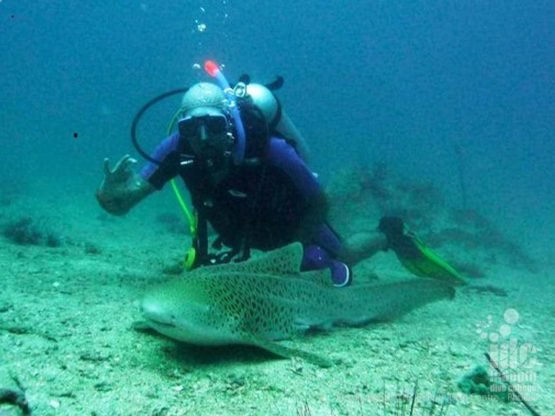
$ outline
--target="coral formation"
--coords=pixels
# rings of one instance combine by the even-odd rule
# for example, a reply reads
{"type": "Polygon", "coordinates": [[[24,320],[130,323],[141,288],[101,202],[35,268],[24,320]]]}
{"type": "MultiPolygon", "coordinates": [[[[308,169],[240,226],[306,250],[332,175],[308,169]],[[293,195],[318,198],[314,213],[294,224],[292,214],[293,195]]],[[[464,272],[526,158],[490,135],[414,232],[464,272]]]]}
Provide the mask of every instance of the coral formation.
{"type": "Polygon", "coordinates": [[[466,394],[475,394],[485,396],[495,396],[506,402],[508,399],[507,389],[503,384],[496,381],[491,378],[486,368],[482,366],[476,366],[471,372],[467,374],[458,382],[458,386],[461,391],[466,394]]]}
{"type": "Polygon", "coordinates": [[[59,234],[49,229],[42,223],[37,223],[33,218],[26,216],[7,222],[2,231],[3,236],[12,242],[19,245],[38,245],[52,247],[58,247],[62,245],[62,239],[59,234]]]}
{"type": "Polygon", "coordinates": [[[511,267],[524,269],[534,273],[537,269],[536,262],[516,243],[505,236],[492,222],[475,210],[452,207],[448,206],[441,191],[433,184],[403,177],[392,172],[383,163],[366,168],[362,167],[346,169],[336,174],[332,179],[327,189],[330,196],[330,221],[341,235],[349,235],[356,232],[370,232],[376,229],[380,217],[387,215],[400,216],[410,228],[424,241],[432,247],[440,247],[447,255],[447,260],[458,266],[465,276],[475,278],[485,277],[488,271],[477,265],[504,263],[511,267]],[[457,261],[457,253],[470,251],[474,253],[473,263],[457,261]]]}

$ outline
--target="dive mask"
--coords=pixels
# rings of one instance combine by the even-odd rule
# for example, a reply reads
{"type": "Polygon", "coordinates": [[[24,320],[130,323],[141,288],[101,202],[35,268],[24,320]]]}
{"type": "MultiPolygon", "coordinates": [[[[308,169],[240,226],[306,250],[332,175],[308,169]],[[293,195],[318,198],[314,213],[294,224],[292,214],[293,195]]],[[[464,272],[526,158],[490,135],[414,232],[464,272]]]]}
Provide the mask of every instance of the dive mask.
{"type": "Polygon", "coordinates": [[[183,137],[189,139],[197,138],[200,140],[208,140],[212,137],[219,136],[227,134],[228,128],[228,123],[227,118],[223,115],[206,115],[202,116],[186,117],[178,121],[179,134],[183,137]]]}
{"type": "Polygon", "coordinates": [[[223,155],[229,152],[229,148],[233,141],[232,137],[229,131],[230,127],[228,119],[222,114],[220,115],[187,116],[178,121],[178,128],[181,137],[190,142],[195,153],[206,158],[211,158],[223,155]]]}

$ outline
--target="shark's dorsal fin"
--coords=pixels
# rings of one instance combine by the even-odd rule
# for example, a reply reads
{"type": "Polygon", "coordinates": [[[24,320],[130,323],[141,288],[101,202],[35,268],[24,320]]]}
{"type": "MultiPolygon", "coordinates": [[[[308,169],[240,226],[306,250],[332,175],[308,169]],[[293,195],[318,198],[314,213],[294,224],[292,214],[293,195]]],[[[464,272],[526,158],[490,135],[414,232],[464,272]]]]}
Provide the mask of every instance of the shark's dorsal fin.
{"type": "Polygon", "coordinates": [[[296,275],[300,273],[300,269],[303,253],[303,248],[301,243],[295,242],[281,248],[268,252],[244,262],[238,263],[229,263],[203,268],[196,269],[190,273],[207,274],[213,275],[219,272],[242,272],[279,275],[296,275]]]}
{"type": "Polygon", "coordinates": [[[297,241],[279,249],[268,252],[259,257],[253,259],[245,265],[254,272],[265,272],[273,274],[295,274],[299,273],[303,255],[303,249],[302,244],[297,241]]]}

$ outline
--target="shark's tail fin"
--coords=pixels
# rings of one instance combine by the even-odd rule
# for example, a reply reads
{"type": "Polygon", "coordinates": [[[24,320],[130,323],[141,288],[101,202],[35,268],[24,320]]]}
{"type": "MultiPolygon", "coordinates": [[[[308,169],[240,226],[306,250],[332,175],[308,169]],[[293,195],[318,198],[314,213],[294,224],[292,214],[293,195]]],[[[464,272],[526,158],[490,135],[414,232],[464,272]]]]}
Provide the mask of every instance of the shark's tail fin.
{"type": "Polygon", "coordinates": [[[455,293],[453,286],[440,281],[430,279],[414,280],[380,284],[358,285],[341,289],[335,289],[331,288],[326,290],[334,291],[334,295],[329,297],[325,310],[311,311],[312,317],[307,317],[307,321],[313,321],[311,326],[328,327],[337,324],[352,326],[362,325],[374,321],[384,321],[394,319],[426,304],[439,300],[453,298],[455,293]]]}

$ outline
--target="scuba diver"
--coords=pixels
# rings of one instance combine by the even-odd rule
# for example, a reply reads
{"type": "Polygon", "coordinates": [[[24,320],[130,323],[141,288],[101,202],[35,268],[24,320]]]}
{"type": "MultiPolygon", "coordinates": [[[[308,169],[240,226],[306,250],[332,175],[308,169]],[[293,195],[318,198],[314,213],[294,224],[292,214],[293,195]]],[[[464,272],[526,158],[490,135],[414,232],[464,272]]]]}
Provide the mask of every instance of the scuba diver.
{"type": "Polygon", "coordinates": [[[187,187],[196,216],[189,268],[248,260],[251,249],[269,251],[299,240],[304,248],[301,270],[330,269],[332,282],[338,288],[352,283],[352,267],[358,262],[371,256],[380,250],[392,249],[407,269],[417,275],[453,281],[461,280],[458,273],[405,230],[402,219],[395,217],[383,217],[375,233],[357,234],[346,240],[341,239],[326,221],[328,204],[325,193],[316,176],[307,165],[305,142],[282,108],[271,89],[261,84],[240,82],[232,89],[209,82],[198,82],[185,91],[177,118],[177,131],[163,140],[138,174],[133,169],[136,160],[125,154],[111,170],[108,158],[104,160],[104,178],[96,194],[100,206],[111,214],[122,215],[173,178],[180,176],[187,187]],[[209,246],[208,224],[216,232],[216,239],[209,246]]]}

